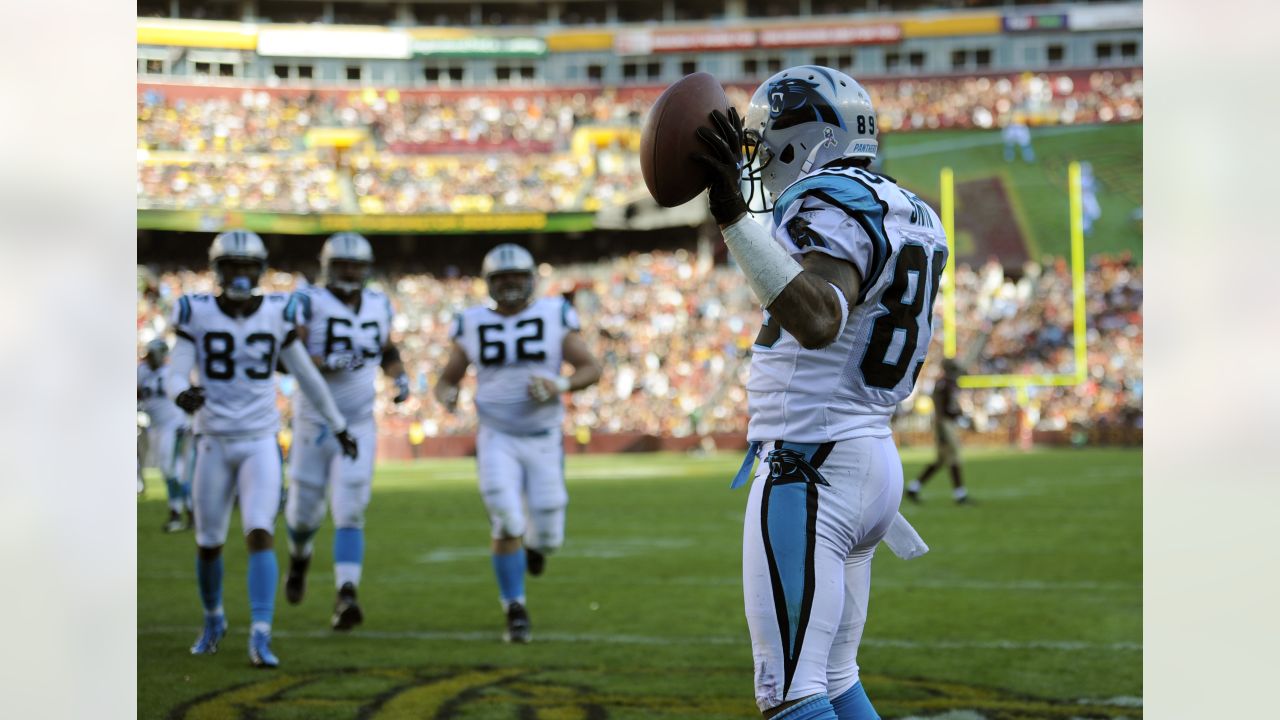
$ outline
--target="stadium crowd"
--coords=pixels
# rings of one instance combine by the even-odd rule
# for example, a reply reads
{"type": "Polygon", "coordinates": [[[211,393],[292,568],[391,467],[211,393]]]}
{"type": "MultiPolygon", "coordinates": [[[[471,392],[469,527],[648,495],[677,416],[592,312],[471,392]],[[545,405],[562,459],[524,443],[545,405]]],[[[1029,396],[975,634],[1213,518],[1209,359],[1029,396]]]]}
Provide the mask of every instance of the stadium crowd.
{"type": "MultiPolygon", "coordinates": [[[[357,198],[346,212],[411,213],[453,210],[458,205],[486,210],[591,210],[602,203],[625,203],[643,192],[633,173],[596,168],[602,163],[629,169],[638,163],[636,149],[620,142],[609,151],[631,157],[600,163],[573,143],[574,130],[585,127],[638,128],[660,88],[589,93],[552,90],[489,94],[449,95],[366,89],[345,94],[286,96],[246,88],[238,98],[168,99],[161,90],[146,87],[136,99],[139,161],[138,204],[145,208],[220,208],[305,213],[337,211],[345,189],[357,198]],[[354,153],[328,154],[309,149],[308,131],[330,127],[363,129],[369,140],[354,153]]],[[[1018,119],[1034,125],[1133,121],[1142,119],[1142,74],[1140,70],[1105,70],[1086,75],[1061,73],[881,80],[865,82],[878,110],[881,129],[887,132],[942,128],[998,128],[1018,119]]],[[[727,92],[737,108],[747,107],[750,89],[732,85],[727,92]]]]}
{"type": "MultiPolygon", "coordinates": [[[[604,373],[599,384],[572,396],[566,418],[566,432],[584,428],[603,433],[634,432],[663,436],[745,431],[747,379],[751,346],[762,318],[738,270],[712,264],[709,257],[680,251],[637,254],[586,265],[543,266],[541,288],[547,294],[568,294],[582,317],[584,336],[603,361],[604,373]]],[[[979,432],[1008,429],[1022,411],[1038,430],[1067,430],[1104,424],[1140,426],[1142,402],[1142,268],[1129,257],[1094,256],[1086,272],[1089,371],[1084,385],[1032,389],[1027,409],[1021,411],[1012,389],[968,390],[960,394],[967,422],[979,432]]],[[[1059,260],[1043,266],[1029,262],[1019,278],[1008,277],[997,262],[957,268],[957,343],[966,374],[1074,372],[1070,269],[1059,260]]],[[[397,309],[394,330],[416,393],[408,402],[395,407],[382,391],[377,411],[383,417],[417,422],[428,437],[474,432],[473,383],[464,383],[458,415],[445,414],[429,397],[429,385],[447,360],[449,323],[458,309],[488,300],[483,280],[467,276],[438,277],[417,274],[379,276],[375,282],[390,294],[397,309]]],[[[166,334],[171,303],[183,292],[213,289],[209,272],[178,271],[159,274],[141,271],[138,301],[138,344],[166,334]]],[[[901,425],[909,430],[927,427],[930,409],[928,397],[940,363],[929,362],[917,386],[918,390],[901,408],[901,425]]],[[[262,283],[270,290],[288,290],[306,279],[273,270],[262,283]]],[[[936,346],[929,357],[941,356],[936,346]]]]}

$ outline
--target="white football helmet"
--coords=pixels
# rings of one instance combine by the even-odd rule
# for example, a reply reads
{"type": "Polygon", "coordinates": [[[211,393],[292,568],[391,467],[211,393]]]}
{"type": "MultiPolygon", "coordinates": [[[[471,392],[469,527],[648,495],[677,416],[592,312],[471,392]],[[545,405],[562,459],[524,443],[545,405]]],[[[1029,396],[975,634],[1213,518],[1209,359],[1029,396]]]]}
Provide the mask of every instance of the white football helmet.
{"type": "Polygon", "coordinates": [[[533,293],[536,267],[533,257],[524,247],[511,243],[504,243],[493,248],[483,258],[481,271],[491,296],[500,306],[513,307],[521,307],[528,302],[533,293]],[[513,275],[512,281],[494,282],[492,277],[501,274],[513,275]]]}
{"type": "Polygon", "coordinates": [[[268,254],[262,239],[255,233],[249,230],[237,229],[223,232],[215,237],[209,249],[209,259],[223,295],[232,301],[246,301],[258,291],[258,280],[266,268],[268,254]]]}
{"type": "Polygon", "coordinates": [[[760,85],[753,95],[743,123],[747,138],[746,181],[751,184],[747,200],[750,206],[758,181],[771,197],[776,197],[800,176],[840,157],[875,158],[878,149],[876,115],[868,93],[855,80],[840,71],[816,65],[801,65],[778,72],[760,85]]]}
{"type": "Polygon", "coordinates": [[[354,232],[340,232],[329,237],[323,246],[320,258],[322,283],[327,287],[341,294],[352,295],[360,291],[367,280],[373,261],[371,246],[366,237],[354,232]],[[331,266],[334,261],[349,264],[349,268],[343,268],[337,271],[331,266]]]}

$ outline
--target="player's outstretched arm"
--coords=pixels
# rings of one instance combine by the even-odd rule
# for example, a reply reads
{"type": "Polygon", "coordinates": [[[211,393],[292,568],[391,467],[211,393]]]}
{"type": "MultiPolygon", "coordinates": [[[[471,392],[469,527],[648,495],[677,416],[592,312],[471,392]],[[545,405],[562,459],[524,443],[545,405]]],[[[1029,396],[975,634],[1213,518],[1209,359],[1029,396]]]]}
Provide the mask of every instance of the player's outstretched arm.
{"type": "Polygon", "coordinates": [[[562,356],[575,370],[569,377],[559,376],[553,378],[536,376],[530,378],[529,393],[538,402],[547,402],[557,398],[560,393],[581,390],[597,382],[602,374],[601,365],[591,352],[579,332],[573,331],[565,335],[562,345],[562,356]]]}
{"type": "Polygon", "coordinates": [[[434,393],[435,398],[450,412],[455,412],[458,398],[458,387],[463,378],[470,363],[465,352],[460,344],[454,341],[451,345],[449,358],[436,383],[434,393]]]}
{"type": "Polygon", "coordinates": [[[344,452],[350,457],[355,457],[354,444],[350,448],[341,436],[345,435],[347,430],[347,421],[338,408],[325,382],[301,343],[294,341],[286,344],[282,350],[280,357],[287,370],[294,376],[299,388],[320,412],[343,446],[344,452]]]}

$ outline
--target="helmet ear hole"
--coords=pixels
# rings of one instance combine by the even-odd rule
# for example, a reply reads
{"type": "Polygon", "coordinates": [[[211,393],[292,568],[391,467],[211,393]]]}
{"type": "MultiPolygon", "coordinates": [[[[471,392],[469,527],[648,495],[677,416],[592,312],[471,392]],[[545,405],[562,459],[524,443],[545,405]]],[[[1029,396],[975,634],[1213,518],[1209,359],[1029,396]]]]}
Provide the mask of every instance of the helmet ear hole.
{"type": "Polygon", "coordinates": [[[788,144],[779,155],[779,161],[785,164],[789,164],[794,159],[795,153],[793,144],[788,144]]]}

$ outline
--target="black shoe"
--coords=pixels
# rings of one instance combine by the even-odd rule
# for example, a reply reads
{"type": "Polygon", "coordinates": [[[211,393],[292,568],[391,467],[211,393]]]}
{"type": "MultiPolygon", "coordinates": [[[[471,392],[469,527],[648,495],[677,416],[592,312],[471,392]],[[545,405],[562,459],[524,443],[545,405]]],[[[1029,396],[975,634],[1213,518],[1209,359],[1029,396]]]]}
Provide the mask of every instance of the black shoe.
{"type": "Polygon", "coordinates": [[[915,504],[919,504],[921,501],[918,491],[907,489],[905,493],[908,499],[915,504]]]}
{"type": "Polygon", "coordinates": [[[530,623],[528,614],[523,605],[514,601],[507,609],[507,625],[503,640],[509,643],[530,643],[530,623]]]}
{"type": "Polygon", "coordinates": [[[337,631],[346,631],[361,623],[363,619],[362,612],[356,600],[356,587],[351,583],[345,583],[338,592],[332,622],[332,628],[337,631]]]}
{"type": "Polygon", "coordinates": [[[189,524],[183,520],[182,516],[177,512],[171,510],[169,517],[162,528],[164,532],[169,533],[181,532],[190,528],[189,524]]]}
{"type": "Polygon", "coordinates": [[[527,570],[531,576],[539,576],[544,572],[546,561],[546,555],[536,550],[525,547],[527,570]]]}
{"type": "Polygon", "coordinates": [[[289,603],[295,605],[301,602],[305,594],[306,582],[306,575],[310,561],[310,556],[303,558],[291,557],[289,569],[285,585],[285,597],[289,603]]]}

